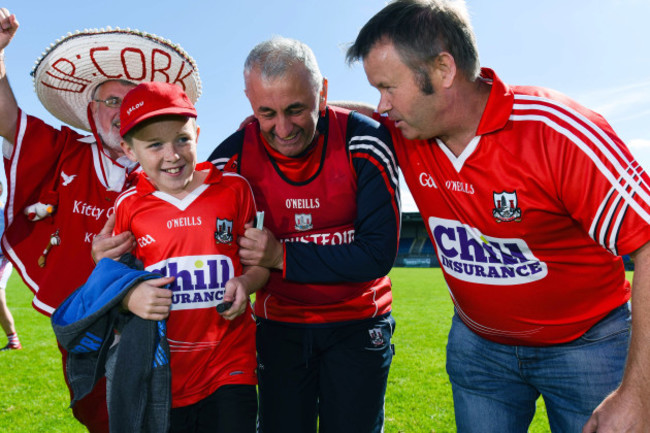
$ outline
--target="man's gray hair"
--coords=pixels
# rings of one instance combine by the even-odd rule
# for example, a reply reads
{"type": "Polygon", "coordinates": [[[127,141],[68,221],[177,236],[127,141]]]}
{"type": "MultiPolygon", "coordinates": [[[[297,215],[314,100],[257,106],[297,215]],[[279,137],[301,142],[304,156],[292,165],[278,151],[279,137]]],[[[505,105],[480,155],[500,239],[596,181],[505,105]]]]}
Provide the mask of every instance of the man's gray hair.
{"type": "Polygon", "coordinates": [[[110,79],[103,81],[94,87],[91,93],[91,100],[94,100],[97,93],[99,89],[100,88],[104,85],[110,82],[116,82],[121,84],[125,86],[130,86],[134,87],[138,84],[137,83],[124,79],[110,79]]]}
{"type": "Polygon", "coordinates": [[[277,36],[268,40],[260,43],[253,48],[246,59],[244,67],[244,76],[247,77],[253,69],[259,69],[262,79],[267,80],[271,80],[284,76],[289,69],[295,64],[302,63],[305,67],[310,75],[310,79],[316,91],[320,92],[322,86],[323,78],[319,68],[314,54],[310,47],[298,40],[277,36]]]}

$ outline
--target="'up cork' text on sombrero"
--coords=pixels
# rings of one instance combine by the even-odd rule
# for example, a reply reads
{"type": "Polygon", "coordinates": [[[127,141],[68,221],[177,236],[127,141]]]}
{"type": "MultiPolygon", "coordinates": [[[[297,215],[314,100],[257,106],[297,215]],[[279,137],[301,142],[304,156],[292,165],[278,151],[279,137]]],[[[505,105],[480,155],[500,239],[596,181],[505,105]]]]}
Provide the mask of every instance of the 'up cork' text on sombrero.
{"type": "Polygon", "coordinates": [[[35,90],[38,97],[47,110],[64,123],[90,132],[90,127],[87,117],[87,107],[94,89],[100,84],[108,80],[126,80],[137,84],[146,81],[159,81],[177,84],[183,89],[193,103],[197,101],[201,93],[201,84],[197,67],[193,59],[179,46],[165,39],[142,31],[107,27],[107,29],[78,31],[59,40],[48,49],[37,62],[31,74],[34,79],[35,90]]]}

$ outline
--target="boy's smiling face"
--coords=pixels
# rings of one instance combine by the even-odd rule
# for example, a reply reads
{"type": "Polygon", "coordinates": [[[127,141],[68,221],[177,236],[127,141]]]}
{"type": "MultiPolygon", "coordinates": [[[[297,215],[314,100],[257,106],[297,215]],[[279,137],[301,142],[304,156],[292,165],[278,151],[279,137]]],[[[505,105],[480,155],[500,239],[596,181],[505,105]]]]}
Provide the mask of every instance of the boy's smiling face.
{"type": "Polygon", "coordinates": [[[199,130],[194,119],[180,116],[163,116],[150,119],[137,126],[130,135],[130,144],[122,140],[122,148],[129,159],[139,162],[142,168],[154,186],[159,190],[181,199],[194,189],[199,181],[194,174],[197,158],[196,148],[199,130]]]}

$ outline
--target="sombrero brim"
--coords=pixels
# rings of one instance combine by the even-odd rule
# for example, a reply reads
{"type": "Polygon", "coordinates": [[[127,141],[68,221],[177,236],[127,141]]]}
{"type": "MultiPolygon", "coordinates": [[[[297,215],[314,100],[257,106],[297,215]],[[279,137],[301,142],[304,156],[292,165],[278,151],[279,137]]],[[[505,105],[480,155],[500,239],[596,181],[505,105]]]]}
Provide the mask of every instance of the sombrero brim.
{"type": "Polygon", "coordinates": [[[108,80],[126,80],[137,84],[146,81],[159,81],[179,84],[193,103],[197,101],[201,93],[201,84],[197,66],[194,61],[183,49],[160,37],[136,30],[107,28],[98,30],[86,30],[68,35],[51,46],[37,62],[31,74],[34,79],[35,90],[40,101],[49,112],[64,123],[87,131],[91,130],[87,117],[87,107],[95,87],[108,80]]]}

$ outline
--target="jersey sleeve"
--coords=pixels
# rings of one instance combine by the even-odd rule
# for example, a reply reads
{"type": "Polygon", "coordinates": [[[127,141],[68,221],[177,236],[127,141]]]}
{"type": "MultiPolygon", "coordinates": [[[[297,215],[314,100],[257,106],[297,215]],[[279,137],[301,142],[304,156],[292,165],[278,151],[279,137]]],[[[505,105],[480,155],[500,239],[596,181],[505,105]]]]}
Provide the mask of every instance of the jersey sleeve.
{"type": "Polygon", "coordinates": [[[285,244],[285,278],[292,281],[318,283],[357,282],[369,281],[386,275],[393,266],[397,253],[401,216],[397,165],[391,138],[386,128],[369,118],[357,113],[351,113],[348,123],[347,145],[357,178],[357,216],[354,222],[355,233],[353,242],[349,244],[333,245],[322,245],[296,242],[285,244]]]}
{"type": "Polygon", "coordinates": [[[256,214],[256,206],[253,193],[249,183],[244,177],[237,175],[241,180],[241,190],[239,208],[240,209],[239,216],[240,219],[239,224],[241,231],[240,235],[243,235],[245,224],[253,221],[256,214]]]}
{"type": "Polygon", "coordinates": [[[128,197],[135,191],[135,187],[133,187],[121,194],[118,198],[115,203],[115,225],[113,231],[113,235],[119,234],[125,231],[130,231],[130,216],[129,212],[128,197]]]}
{"type": "Polygon", "coordinates": [[[650,240],[650,180],[647,174],[634,158],[623,142],[614,132],[609,124],[599,115],[581,107],[567,107],[558,117],[557,123],[549,123],[554,129],[548,136],[546,144],[552,168],[557,167],[554,177],[560,199],[569,213],[597,243],[615,255],[630,254],[650,240]]]}

